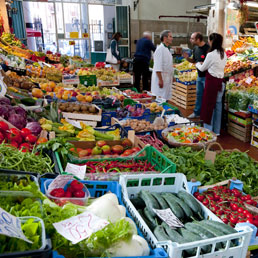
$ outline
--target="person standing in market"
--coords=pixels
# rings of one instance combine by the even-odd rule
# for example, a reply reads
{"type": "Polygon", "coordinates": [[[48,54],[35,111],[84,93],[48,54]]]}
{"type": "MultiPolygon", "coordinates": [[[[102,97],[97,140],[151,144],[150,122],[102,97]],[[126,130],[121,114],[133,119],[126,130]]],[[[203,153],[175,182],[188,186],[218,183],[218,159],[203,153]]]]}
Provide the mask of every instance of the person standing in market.
{"type": "Polygon", "coordinates": [[[154,63],[151,82],[151,91],[155,96],[163,98],[167,100],[170,100],[172,96],[172,87],[173,65],[173,59],[172,55],[170,51],[170,46],[172,43],[173,38],[172,35],[171,31],[167,30],[163,30],[160,35],[161,43],[157,48],[153,55],[154,59],[154,63]]]}
{"type": "Polygon", "coordinates": [[[140,93],[140,86],[141,76],[142,78],[143,90],[149,91],[149,84],[148,80],[149,74],[149,65],[151,57],[151,51],[153,51],[154,52],[156,48],[155,47],[151,40],[152,34],[151,36],[151,32],[147,31],[145,31],[142,38],[137,41],[136,50],[134,57],[133,66],[133,70],[135,78],[134,85],[134,86],[140,93]]]}
{"type": "MultiPolygon", "coordinates": [[[[193,56],[191,59],[187,53],[183,53],[184,58],[191,63],[202,62],[204,61],[208,51],[210,47],[203,39],[203,35],[199,32],[196,32],[191,35],[190,41],[194,46],[193,52],[193,56]]],[[[197,68],[198,75],[196,83],[196,101],[194,111],[191,115],[188,116],[188,118],[196,118],[200,117],[201,108],[202,104],[202,99],[205,83],[205,72],[203,72],[198,69],[197,68]]]]}
{"type": "Polygon", "coordinates": [[[112,37],[111,44],[110,42],[111,53],[113,57],[116,57],[114,58],[118,61],[115,63],[111,63],[111,65],[114,69],[115,71],[119,71],[120,67],[121,59],[120,54],[118,48],[118,43],[122,37],[122,34],[120,32],[116,32],[112,37]]]}
{"type": "Polygon", "coordinates": [[[227,57],[222,46],[223,42],[223,36],[217,33],[212,33],[209,37],[209,43],[211,47],[203,63],[199,61],[195,66],[201,71],[207,71],[206,74],[205,86],[203,95],[201,113],[201,119],[204,123],[204,127],[212,131],[218,135],[220,135],[221,124],[222,108],[222,99],[225,86],[223,82],[224,74],[224,69],[227,61],[227,57]]]}

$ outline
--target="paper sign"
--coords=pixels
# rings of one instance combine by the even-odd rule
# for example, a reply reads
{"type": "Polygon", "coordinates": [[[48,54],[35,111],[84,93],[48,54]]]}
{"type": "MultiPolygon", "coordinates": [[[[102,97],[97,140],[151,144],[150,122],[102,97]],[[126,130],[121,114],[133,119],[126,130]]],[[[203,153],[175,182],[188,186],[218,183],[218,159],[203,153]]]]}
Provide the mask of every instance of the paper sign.
{"type": "Polygon", "coordinates": [[[74,245],[75,244],[87,238],[93,233],[99,230],[100,230],[109,224],[109,222],[96,216],[92,213],[87,211],[83,213],[60,222],[55,223],[52,225],[56,228],[57,232],[67,239],[71,241],[74,245]]]}
{"type": "Polygon", "coordinates": [[[66,118],[66,121],[70,124],[77,128],[82,129],[82,128],[79,121],[77,121],[66,118]]]}
{"type": "Polygon", "coordinates": [[[250,84],[251,83],[253,79],[250,77],[248,77],[245,82],[248,84],[250,84]]]}
{"type": "Polygon", "coordinates": [[[65,172],[70,173],[82,180],[85,178],[86,168],[88,167],[85,165],[81,166],[69,163],[67,163],[65,170],[65,172]]]}
{"type": "Polygon", "coordinates": [[[48,188],[48,192],[50,192],[54,189],[59,188],[64,188],[65,186],[69,181],[74,179],[72,175],[60,175],[56,177],[50,184],[48,188]]]}
{"type": "Polygon", "coordinates": [[[70,38],[79,38],[79,32],[70,32],[70,38]]]}
{"type": "Polygon", "coordinates": [[[1,208],[0,209],[0,234],[21,239],[29,243],[34,243],[27,239],[22,230],[21,226],[21,222],[19,218],[12,215],[1,208]]]}
{"type": "Polygon", "coordinates": [[[258,35],[255,35],[255,40],[258,44],[258,35]]]}
{"type": "Polygon", "coordinates": [[[172,228],[184,227],[184,226],[181,221],[177,218],[171,210],[170,208],[161,210],[155,209],[153,209],[154,211],[157,215],[159,217],[172,228]]]}

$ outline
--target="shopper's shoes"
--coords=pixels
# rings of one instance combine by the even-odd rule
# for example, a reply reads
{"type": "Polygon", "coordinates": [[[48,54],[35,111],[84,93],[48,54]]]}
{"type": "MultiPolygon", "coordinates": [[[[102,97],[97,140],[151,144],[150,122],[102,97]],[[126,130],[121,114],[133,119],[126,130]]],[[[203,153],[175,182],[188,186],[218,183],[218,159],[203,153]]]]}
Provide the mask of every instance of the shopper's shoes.
{"type": "Polygon", "coordinates": [[[196,113],[192,113],[192,114],[187,117],[190,119],[197,118],[201,117],[194,114],[196,113]]]}

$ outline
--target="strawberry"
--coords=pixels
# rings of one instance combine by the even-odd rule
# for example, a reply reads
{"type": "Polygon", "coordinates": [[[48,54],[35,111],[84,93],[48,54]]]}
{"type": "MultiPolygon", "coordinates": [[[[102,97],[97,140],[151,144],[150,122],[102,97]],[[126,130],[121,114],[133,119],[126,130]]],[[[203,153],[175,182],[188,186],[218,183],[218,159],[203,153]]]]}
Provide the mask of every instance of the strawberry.
{"type": "Polygon", "coordinates": [[[72,192],[70,191],[66,191],[64,197],[68,197],[68,198],[72,197],[72,192]]]}
{"type": "Polygon", "coordinates": [[[84,186],[82,183],[77,180],[73,180],[70,185],[72,189],[72,192],[79,191],[77,190],[82,190],[84,186]]]}
{"type": "Polygon", "coordinates": [[[65,193],[64,189],[62,188],[55,188],[57,189],[53,189],[50,193],[50,195],[51,195],[55,197],[60,197],[58,198],[63,197],[64,197],[65,193]]]}
{"type": "Polygon", "coordinates": [[[76,190],[78,191],[74,191],[73,194],[74,197],[81,198],[85,197],[85,192],[82,190],[76,190]]]}

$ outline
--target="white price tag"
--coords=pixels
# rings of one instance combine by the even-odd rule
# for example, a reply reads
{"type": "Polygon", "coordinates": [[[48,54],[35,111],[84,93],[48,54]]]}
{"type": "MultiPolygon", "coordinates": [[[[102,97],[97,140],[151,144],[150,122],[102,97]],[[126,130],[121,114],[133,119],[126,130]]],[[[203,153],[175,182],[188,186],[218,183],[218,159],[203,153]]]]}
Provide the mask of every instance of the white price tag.
{"type": "Polygon", "coordinates": [[[250,84],[251,83],[253,79],[250,77],[249,77],[244,81],[248,84],[250,84]]]}
{"type": "Polygon", "coordinates": [[[65,172],[70,173],[82,180],[86,177],[85,176],[87,166],[85,165],[81,166],[69,163],[67,163],[67,165],[65,169],[65,172]]]}
{"type": "Polygon", "coordinates": [[[0,96],[5,96],[7,89],[7,88],[4,82],[3,83],[3,78],[1,78],[0,81],[0,96]]]}
{"type": "Polygon", "coordinates": [[[161,210],[155,209],[153,209],[154,211],[157,215],[159,217],[172,228],[184,227],[184,226],[181,221],[177,218],[171,210],[170,208],[161,210]]]}
{"type": "Polygon", "coordinates": [[[0,234],[21,239],[29,243],[34,243],[27,239],[27,238],[24,234],[21,227],[21,222],[19,218],[12,215],[1,208],[0,209],[0,234]]]}
{"type": "Polygon", "coordinates": [[[255,40],[258,44],[258,35],[255,35],[255,40]]]}
{"type": "Polygon", "coordinates": [[[70,124],[76,127],[77,128],[82,129],[82,128],[79,121],[76,121],[66,118],[66,121],[70,124]]]}
{"type": "Polygon", "coordinates": [[[98,217],[92,213],[87,211],[83,213],[60,222],[54,223],[53,226],[55,227],[59,234],[60,234],[64,237],[69,240],[74,244],[75,244],[87,238],[93,233],[100,230],[109,224],[109,222],[105,220],[98,217]]]}
{"type": "Polygon", "coordinates": [[[48,188],[48,192],[50,192],[54,189],[59,188],[64,188],[65,186],[69,181],[74,179],[72,175],[60,175],[56,177],[50,184],[48,188]]]}

